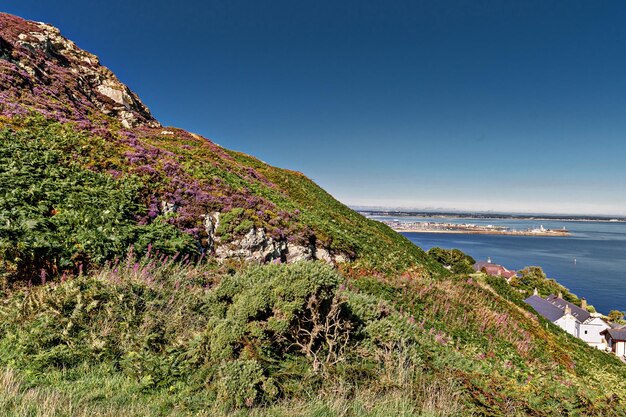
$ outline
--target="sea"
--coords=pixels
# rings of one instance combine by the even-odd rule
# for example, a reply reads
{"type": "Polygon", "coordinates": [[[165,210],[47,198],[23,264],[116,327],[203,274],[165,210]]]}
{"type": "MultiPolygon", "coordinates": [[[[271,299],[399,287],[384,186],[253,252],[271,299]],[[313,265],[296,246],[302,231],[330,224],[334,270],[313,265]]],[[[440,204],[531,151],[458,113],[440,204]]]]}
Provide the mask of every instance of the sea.
{"type": "Polygon", "coordinates": [[[549,278],[553,278],[568,288],[579,297],[583,297],[599,311],[605,314],[614,309],[626,311],[626,222],[545,220],[525,219],[487,219],[419,217],[367,216],[377,220],[398,220],[404,222],[420,221],[502,226],[520,230],[543,227],[547,229],[560,229],[565,228],[571,232],[571,236],[562,237],[462,234],[420,233],[412,232],[402,234],[422,249],[427,250],[433,247],[457,248],[470,255],[477,260],[491,260],[510,269],[518,270],[528,266],[540,266],[549,278]]]}

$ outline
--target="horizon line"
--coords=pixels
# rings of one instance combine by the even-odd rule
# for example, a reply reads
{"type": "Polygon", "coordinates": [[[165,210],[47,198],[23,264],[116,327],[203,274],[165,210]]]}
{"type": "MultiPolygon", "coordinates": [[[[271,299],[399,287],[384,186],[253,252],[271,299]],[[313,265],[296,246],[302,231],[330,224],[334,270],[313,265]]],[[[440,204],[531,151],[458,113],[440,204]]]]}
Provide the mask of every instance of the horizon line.
{"type": "Polygon", "coordinates": [[[434,207],[425,208],[389,206],[375,206],[346,204],[348,207],[356,211],[378,211],[420,213],[447,214],[488,214],[537,216],[541,215],[558,216],[591,217],[626,219],[626,214],[606,213],[582,213],[562,212],[534,211],[512,211],[486,210],[455,208],[432,208],[434,207]]]}

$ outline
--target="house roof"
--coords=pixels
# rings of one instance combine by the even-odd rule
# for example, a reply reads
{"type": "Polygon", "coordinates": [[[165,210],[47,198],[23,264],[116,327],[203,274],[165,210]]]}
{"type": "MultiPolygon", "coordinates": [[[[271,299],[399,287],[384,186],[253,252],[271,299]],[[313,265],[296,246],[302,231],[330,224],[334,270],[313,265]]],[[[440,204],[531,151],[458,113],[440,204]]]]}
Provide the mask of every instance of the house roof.
{"type": "Polygon", "coordinates": [[[478,272],[482,271],[484,269],[488,275],[501,276],[508,279],[516,275],[516,271],[511,271],[501,265],[496,264],[486,261],[479,261],[473,265],[474,270],[478,272]]]}
{"type": "Polygon", "coordinates": [[[558,307],[546,300],[536,295],[533,295],[524,300],[528,304],[538,313],[549,321],[554,322],[560,318],[564,315],[564,310],[562,310],[558,307]]]}
{"type": "Polygon", "coordinates": [[[609,328],[602,331],[599,333],[603,335],[608,333],[613,340],[617,340],[626,341],[626,327],[623,327],[619,328],[609,328]]]}
{"type": "Polygon", "coordinates": [[[582,323],[589,319],[592,316],[589,312],[555,295],[551,294],[551,295],[547,297],[546,302],[547,301],[562,310],[564,310],[566,306],[569,306],[572,315],[582,323]]]}
{"type": "Polygon", "coordinates": [[[474,269],[478,271],[479,271],[484,267],[490,266],[491,265],[495,265],[490,262],[486,261],[477,261],[473,266],[474,269]]]}

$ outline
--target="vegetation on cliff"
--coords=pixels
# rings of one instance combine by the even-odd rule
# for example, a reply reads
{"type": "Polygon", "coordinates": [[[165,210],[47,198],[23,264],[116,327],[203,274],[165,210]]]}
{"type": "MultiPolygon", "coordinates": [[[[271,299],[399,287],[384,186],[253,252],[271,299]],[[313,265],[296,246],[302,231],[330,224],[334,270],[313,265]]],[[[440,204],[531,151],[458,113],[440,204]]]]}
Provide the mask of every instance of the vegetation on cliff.
{"type": "Polygon", "coordinates": [[[624,415],[626,368],[614,357],[592,349],[536,315],[524,304],[521,291],[546,280],[533,269],[512,287],[501,278],[469,273],[473,259],[459,251],[438,249],[426,254],[398,233],[347,208],[300,173],[275,168],[245,154],[228,151],[199,136],[177,129],[160,127],[137,98],[88,55],[60,37],[55,28],[0,14],[0,223],[0,271],[3,297],[0,306],[0,409],[4,415],[106,416],[243,415],[381,416],[386,415],[624,415]],[[240,245],[251,232],[262,231],[264,241],[312,251],[302,258],[314,259],[315,250],[328,255],[325,260],[283,264],[284,258],[273,252],[255,266],[237,256],[217,256],[220,248],[240,245]],[[107,93],[127,101],[123,107],[95,93],[99,85],[79,80],[94,71],[118,89],[107,93]],[[66,80],[72,72],[80,82],[66,80]]]}
{"type": "Polygon", "coordinates": [[[204,221],[207,213],[223,213],[216,235],[223,245],[252,229],[263,229],[269,237],[305,245],[310,243],[351,259],[353,267],[401,270],[413,265],[428,273],[439,268],[425,253],[383,225],[365,218],[338,202],[301,174],[270,167],[242,154],[230,154],[205,139],[181,131],[165,136],[146,128],[138,133],[120,128],[95,132],[81,130],[74,124],[64,124],[35,116],[0,119],[0,219],[5,219],[0,226],[1,275],[10,281],[23,280],[39,281],[42,275],[72,273],[124,256],[129,245],[134,245],[138,252],[144,252],[150,242],[164,253],[195,256],[210,255],[215,245],[211,246],[204,221]]]}

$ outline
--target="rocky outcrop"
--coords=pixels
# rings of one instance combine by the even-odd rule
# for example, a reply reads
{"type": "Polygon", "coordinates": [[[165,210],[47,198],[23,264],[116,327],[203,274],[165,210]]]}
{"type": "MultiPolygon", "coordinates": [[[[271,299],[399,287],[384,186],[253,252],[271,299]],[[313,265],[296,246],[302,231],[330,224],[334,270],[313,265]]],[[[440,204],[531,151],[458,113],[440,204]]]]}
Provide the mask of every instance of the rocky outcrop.
{"type": "Polygon", "coordinates": [[[100,65],[98,57],[77,47],[73,42],[63,37],[58,29],[45,23],[27,21],[16,16],[0,13],[0,113],[11,116],[35,110],[56,119],[86,123],[91,123],[101,113],[118,119],[124,127],[147,126],[156,127],[160,126],[140,99],[107,68],[100,65]]]}
{"type": "Polygon", "coordinates": [[[321,260],[327,263],[332,264],[349,261],[348,257],[342,254],[331,254],[326,248],[319,248],[312,244],[307,246],[295,244],[283,239],[278,240],[266,235],[265,230],[261,228],[251,228],[245,236],[228,242],[221,242],[220,237],[215,234],[219,225],[220,213],[216,212],[205,216],[204,226],[208,236],[207,242],[216,257],[223,260],[233,258],[251,262],[264,263],[279,260],[283,262],[291,263],[303,260],[321,260]]]}

